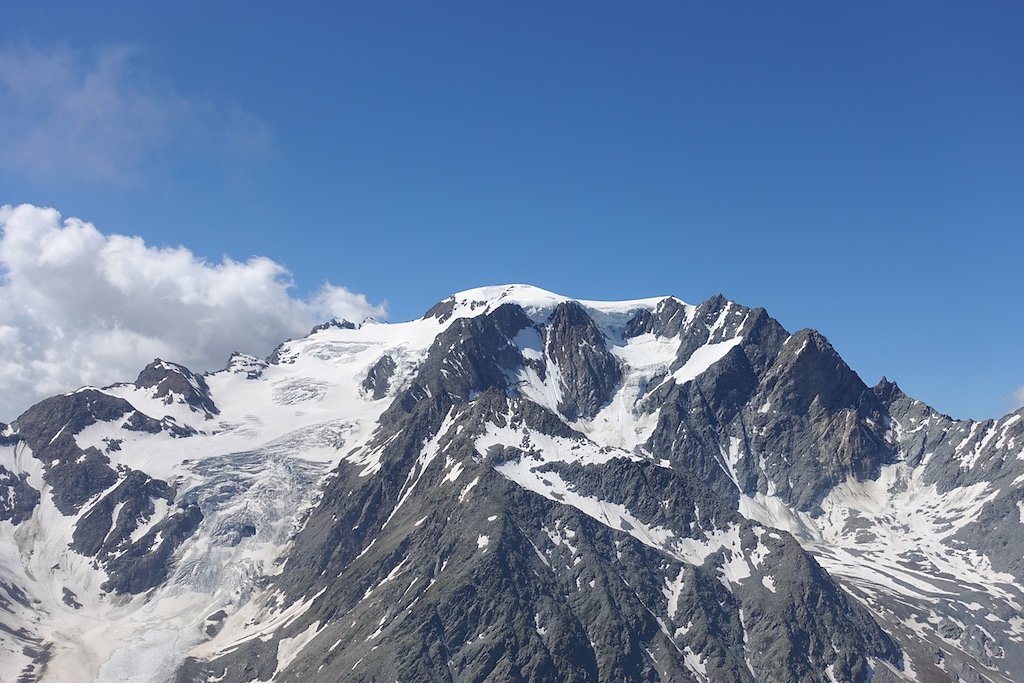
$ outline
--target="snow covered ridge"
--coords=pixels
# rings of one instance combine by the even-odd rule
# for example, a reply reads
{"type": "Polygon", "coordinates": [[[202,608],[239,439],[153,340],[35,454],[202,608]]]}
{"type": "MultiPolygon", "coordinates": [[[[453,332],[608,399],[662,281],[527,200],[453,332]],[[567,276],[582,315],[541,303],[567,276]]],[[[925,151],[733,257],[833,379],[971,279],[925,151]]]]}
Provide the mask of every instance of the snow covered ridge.
{"type": "Polygon", "coordinates": [[[0,430],[0,680],[48,681],[489,680],[877,681],[1012,680],[1024,661],[1024,411],[981,423],[955,421],[906,396],[888,380],[868,388],[821,335],[810,329],[790,334],[765,312],[717,297],[693,306],[671,296],[623,302],[580,301],[520,284],[463,291],[435,305],[422,319],[399,323],[331,321],[279,346],[266,360],[235,353],[224,370],[203,375],[158,358],[131,383],[80,390],[42,402],[0,430]]]}

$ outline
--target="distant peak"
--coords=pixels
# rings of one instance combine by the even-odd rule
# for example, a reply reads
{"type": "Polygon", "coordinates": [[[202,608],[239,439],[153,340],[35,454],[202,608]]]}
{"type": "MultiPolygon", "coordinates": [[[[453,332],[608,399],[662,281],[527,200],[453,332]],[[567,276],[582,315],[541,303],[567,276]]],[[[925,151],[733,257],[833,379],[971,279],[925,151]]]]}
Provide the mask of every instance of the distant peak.
{"type": "Polygon", "coordinates": [[[872,389],[876,397],[883,402],[889,402],[905,395],[896,382],[888,380],[884,375],[872,389]]]}
{"type": "Polygon", "coordinates": [[[194,375],[188,368],[180,364],[164,360],[158,357],[147,365],[143,372],[151,374],[165,372],[171,372],[189,376],[194,375]]]}
{"type": "Polygon", "coordinates": [[[820,332],[813,328],[804,328],[794,333],[786,342],[787,347],[799,344],[795,355],[799,355],[809,345],[820,351],[834,351],[833,347],[826,337],[820,332]]]}
{"type": "Polygon", "coordinates": [[[492,301],[510,298],[514,299],[525,298],[552,300],[566,300],[568,297],[528,284],[516,283],[487,286],[468,289],[454,294],[456,300],[492,301]]]}
{"type": "Polygon", "coordinates": [[[895,381],[890,381],[887,377],[883,375],[879,381],[876,386],[881,389],[888,389],[893,388],[897,390],[900,389],[895,381]]]}
{"type": "Polygon", "coordinates": [[[425,314],[424,318],[436,318],[443,322],[452,317],[467,317],[487,313],[504,304],[511,303],[520,306],[533,317],[539,319],[545,318],[560,304],[574,302],[586,310],[606,314],[625,313],[642,309],[655,309],[661,302],[674,297],[666,296],[620,301],[600,301],[574,298],[525,284],[502,285],[481,287],[458,292],[435,305],[425,314]]]}
{"type": "Polygon", "coordinates": [[[162,399],[168,404],[178,400],[187,404],[193,411],[205,413],[208,418],[220,412],[210,397],[208,385],[203,377],[194,373],[182,365],[157,358],[143,369],[134,383],[136,388],[151,390],[153,397],[162,399]]]}
{"type": "Polygon", "coordinates": [[[319,332],[331,329],[344,329],[351,330],[359,328],[356,324],[344,319],[335,318],[317,325],[312,328],[309,334],[310,336],[319,332]]]}

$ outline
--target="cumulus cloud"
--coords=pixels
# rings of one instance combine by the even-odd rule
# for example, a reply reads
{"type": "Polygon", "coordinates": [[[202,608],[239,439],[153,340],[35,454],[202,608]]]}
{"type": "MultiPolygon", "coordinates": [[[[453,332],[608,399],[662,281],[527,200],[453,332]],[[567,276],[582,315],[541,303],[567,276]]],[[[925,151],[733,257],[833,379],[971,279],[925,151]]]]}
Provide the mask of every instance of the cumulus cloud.
{"type": "Polygon", "coordinates": [[[328,283],[308,298],[295,297],[288,269],[267,257],[253,257],[243,263],[226,258],[217,264],[204,261],[185,248],[154,248],[136,236],[106,235],[91,224],[75,218],[63,219],[55,209],[25,205],[0,207],[0,386],[0,420],[9,421],[38,399],[85,385],[103,385],[132,378],[156,356],[182,363],[195,370],[219,369],[234,350],[263,355],[286,338],[304,334],[317,322],[336,317],[361,322],[365,317],[385,318],[386,306],[371,304],[365,296],[328,283]]]}
{"type": "Polygon", "coordinates": [[[81,179],[127,181],[136,176],[143,163],[153,161],[154,153],[171,149],[199,154],[258,154],[270,146],[267,126],[230,103],[216,103],[184,94],[153,76],[145,66],[142,52],[130,46],[109,46],[88,52],[73,51],[65,48],[45,50],[27,46],[0,51],[0,169],[49,177],[63,175],[81,179]]]}

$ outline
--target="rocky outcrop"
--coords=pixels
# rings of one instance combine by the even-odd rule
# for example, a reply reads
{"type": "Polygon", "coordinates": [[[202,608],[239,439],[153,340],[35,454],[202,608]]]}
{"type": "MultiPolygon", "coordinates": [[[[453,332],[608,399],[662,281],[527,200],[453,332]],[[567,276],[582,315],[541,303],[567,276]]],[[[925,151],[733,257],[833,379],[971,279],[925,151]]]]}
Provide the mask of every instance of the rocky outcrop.
{"type": "MultiPolygon", "coordinates": [[[[94,389],[86,389],[48,399],[27,410],[14,424],[18,438],[43,465],[43,476],[54,504],[63,515],[70,516],[84,512],[74,528],[71,547],[81,554],[93,558],[106,569],[109,577],[103,590],[134,593],[145,591],[160,583],[166,576],[173,551],[194,532],[202,516],[197,509],[185,508],[156,524],[146,535],[134,540],[135,532],[153,517],[156,501],[173,502],[173,492],[168,484],[125,466],[113,467],[108,456],[95,447],[80,448],[74,435],[99,422],[122,422],[122,429],[160,433],[164,428],[163,424],[138,412],[126,401],[94,389]]],[[[14,494],[11,519],[16,523],[29,518],[39,501],[39,495],[22,476],[8,486],[14,494]]]]}
{"type": "Polygon", "coordinates": [[[566,302],[556,307],[547,322],[544,353],[558,369],[561,392],[561,399],[558,406],[559,411],[570,420],[582,419],[592,417],[608,402],[621,379],[621,372],[616,360],[607,348],[605,335],[577,302],[566,302]]]}
{"type": "Polygon", "coordinates": [[[395,372],[397,366],[392,356],[384,355],[372,366],[361,384],[363,390],[375,400],[379,400],[386,395],[390,386],[391,379],[395,372]]]}
{"type": "Polygon", "coordinates": [[[154,397],[161,399],[167,404],[177,402],[184,403],[193,411],[205,415],[208,419],[220,413],[212,398],[208,385],[203,377],[194,373],[181,365],[156,359],[141,372],[135,382],[135,386],[140,389],[149,389],[154,397]]]}
{"type": "Polygon", "coordinates": [[[81,505],[116,482],[117,475],[108,458],[96,448],[80,449],[73,436],[94,423],[115,421],[135,412],[133,407],[126,401],[93,389],[85,389],[70,394],[52,397],[33,406],[15,421],[14,426],[20,439],[29,447],[33,456],[44,464],[44,479],[50,486],[54,503],[63,515],[75,514],[81,505]]]}
{"type": "Polygon", "coordinates": [[[17,525],[31,517],[33,511],[38,504],[40,499],[39,491],[33,488],[28,482],[28,476],[23,473],[17,474],[0,465],[0,521],[9,520],[12,524],[17,525]]]}
{"type": "MultiPolygon", "coordinates": [[[[87,389],[43,402],[0,431],[0,522],[13,521],[19,542],[60,558],[0,584],[0,634],[40,653],[61,653],[54,619],[77,620],[97,602],[129,605],[139,619],[186,595],[204,603],[201,612],[166,629],[192,649],[157,677],[187,682],[440,680],[682,681],[815,683],[920,680],[1008,681],[1024,659],[1021,494],[1024,411],[985,422],[955,421],[912,399],[886,380],[869,389],[822,335],[809,329],[791,335],[766,313],[716,296],[695,307],[673,298],[609,305],[575,301],[522,286],[478,289],[440,302],[403,337],[390,328],[333,321],[279,347],[268,361],[234,353],[225,371],[201,377],[176,364],[154,361],[133,387],[111,387],[109,392],[174,403],[174,416],[147,415],[105,391],[87,389]],[[32,547],[31,534],[47,534],[34,515],[52,502],[65,517],[55,535],[32,547]],[[212,422],[198,431],[187,410],[212,422]],[[300,398],[281,401],[281,386],[300,398]]],[[[187,646],[160,649],[173,660],[187,646]]]]}
{"type": "MultiPolygon", "coordinates": [[[[397,396],[365,451],[379,453],[382,466],[368,477],[361,465],[342,462],[290,549],[287,571],[275,577],[272,591],[280,605],[309,604],[308,610],[277,632],[205,661],[192,659],[179,671],[179,680],[247,681],[253,678],[348,680],[704,680],[748,682],[827,680],[868,681],[873,657],[900,666],[901,650],[790,536],[749,523],[680,456],[671,466],[596,449],[594,458],[560,460],[566,453],[597,448],[565,420],[596,412],[618,387],[617,361],[607,352],[604,335],[580,306],[558,306],[542,329],[546,355],[569,387],[556,413],[520,396],[515,377],[526,361],[512,340],[532,323],[519,307],[507,303],[488,314],[455,320],[436,340],[409,386],[397,396]],[[551,478],[549,496],[523,488],[500,472],[529,465],[540,481],[551,478]],[[476,444],[494,429],[511,431],[516,443],[481,451],[476,444]],[[281,659],[282,643],[301,636],[307,644],[294,658],[281,659]],[[565,440],[557,453],[546,452],[545,439],[565,440]]],[[[759,378],[747,358],[748,398],[758,390],[759,378]]]]}
{"type": "Polygon", "coordinates": [[[311,329],[309,335],[313,335],[319,332],[332,329],[337,329],[352,330],[357,329],[357,325],[347,320],[341,319],[334,319],[318,324],[311,329]]]}

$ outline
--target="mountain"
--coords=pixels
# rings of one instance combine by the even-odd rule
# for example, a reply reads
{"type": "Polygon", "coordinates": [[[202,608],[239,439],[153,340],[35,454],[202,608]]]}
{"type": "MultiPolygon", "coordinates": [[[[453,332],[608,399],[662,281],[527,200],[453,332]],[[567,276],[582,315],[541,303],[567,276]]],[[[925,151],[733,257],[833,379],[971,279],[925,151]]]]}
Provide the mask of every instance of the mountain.
{"type": "Polygon", "coordinates": [[[766,313],[717,296],[695,307],[672,297],[614,303],[579,301],[520,284],[463,291],[435,305],[419,320],[396,324],[332,321],[278,347],[266,360],[235,353],[222,371],[202,375],[158,358],[133,381],[44,399],[0,431],[0,679],[7,681],[549,681],[1014,681],[1024,660],[1024,411],[982,422],[954,420],[909,397],[887,379],[869,388],[814,329],[790,333],[766,313]]]}

